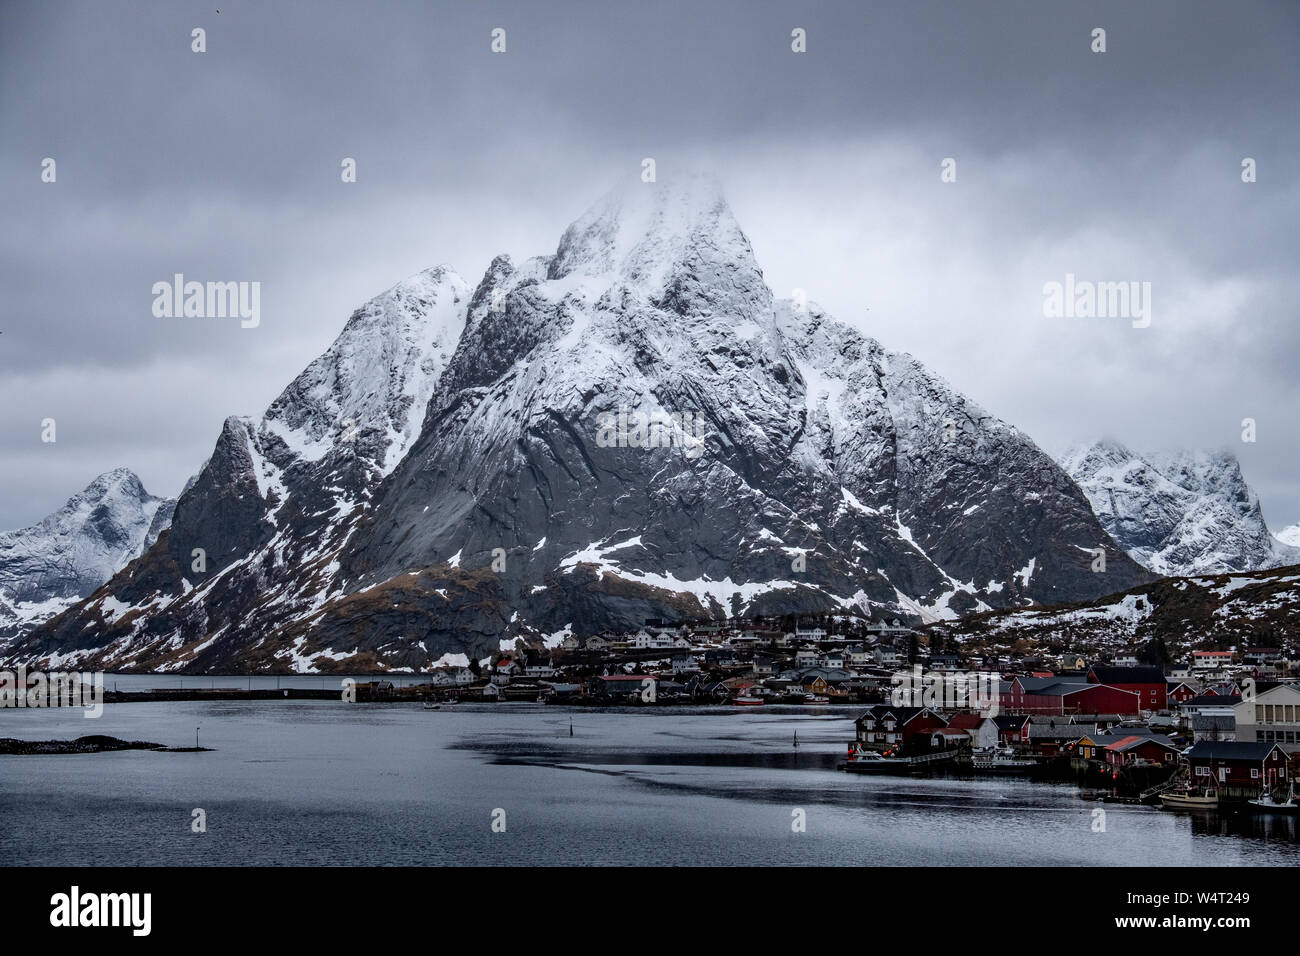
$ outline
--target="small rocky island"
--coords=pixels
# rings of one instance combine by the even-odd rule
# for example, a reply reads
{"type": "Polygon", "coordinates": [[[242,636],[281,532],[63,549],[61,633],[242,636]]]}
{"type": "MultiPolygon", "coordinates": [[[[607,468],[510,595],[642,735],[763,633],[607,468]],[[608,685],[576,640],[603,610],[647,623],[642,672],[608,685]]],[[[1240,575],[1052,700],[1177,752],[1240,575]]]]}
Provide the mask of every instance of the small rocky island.
{"type": "Polygon", "coordinates": [[[27,755],[82,754],[132,750],[145,750],[165,752],[203,752],[212,749],[203,747],[167,747],[158,743],[143,741],[127,741],[104,735],[89,735],[70,740],[30,741],[11,738],[0,738],[0,755],[27,755]]]}

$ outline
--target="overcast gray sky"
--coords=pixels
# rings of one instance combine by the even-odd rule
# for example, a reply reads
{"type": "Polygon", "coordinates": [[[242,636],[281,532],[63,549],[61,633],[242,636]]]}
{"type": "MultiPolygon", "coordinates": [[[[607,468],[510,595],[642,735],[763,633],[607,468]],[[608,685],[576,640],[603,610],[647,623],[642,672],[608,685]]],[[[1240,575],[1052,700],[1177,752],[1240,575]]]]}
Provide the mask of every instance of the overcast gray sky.
{"type": "Polygon", "coordinates": [[[0,6],[0,369],[0,528],[32,523],[110,467],[132,467],[153,493],[174,495],[207,456],[227,414],[259,414],[365,300],[421,268],[447,262],[475,285],[492,256],[550,253],[566,225],[609,186],[654,156],[661,174],[686,165],[719,178],[776,294],[796,288],[892,348],[909,351],[1048,449],[1107,435],[1139,448],[1228,448],[1237,453],[1275,531],[1299,519],[1300,306],[1292,283],[1297,265],[1300,5],[1290,2],[724,2],[393,2],[9,3],[0,6]],[[154,318],[151,285],[179,271],[191,279],[261,281],[262,324],[154,318]],[[1152,282],[1152,323],[1043,317],[1042,286],[1065,278],[1152,282]],[[342,158],[358,160],[358,183],[340,183],[342,158]],[[1242,157],[1258,161],[1258,183],[1241,182],[1242,157]],[[57,443],[40,442],[41,419],[57,419],[57,443]],[[940,183],[943,158],[957,159],[957,182],[940,183]],[[792,28],[807,30],[807,53],[790,51],[792,28]],[[207,53],[191,53],[192,28],[206,29],[207,53]],[[1106,29],[1107,53],[1090,51],[1092,28],[1106,29]],[[42,158],[57,160],[57,182],[41,183],[42,158]],[[492,28],[506,29],[506,53],[490,52],[492,28]],[[1257,443],[1240,441],[1244,417],[1257,420],[1257,443]]]}

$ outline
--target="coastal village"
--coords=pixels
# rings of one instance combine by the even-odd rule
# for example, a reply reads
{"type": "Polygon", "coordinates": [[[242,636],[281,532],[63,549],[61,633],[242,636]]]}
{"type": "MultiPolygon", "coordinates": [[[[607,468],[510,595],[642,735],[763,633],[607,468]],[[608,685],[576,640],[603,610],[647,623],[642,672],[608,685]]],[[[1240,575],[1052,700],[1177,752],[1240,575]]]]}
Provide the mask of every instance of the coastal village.
{"type": "Polygon", "coordinates": [[[671,707],[675,705],[741,707],[851,708],[857,720],[841,769],[852,772],[1011,774],[1080,785],[1085,798],[1150,803],[1181,810],[1239,804],[1282,813],[1297,811],[1295,789],[1300,777],[1300,651],[1294,646],[1192,651],[1175,661],[1161,642],[1102,656],[1016,648],[976,654],[899,623],[828,617],[811,622],[787,617],[679,626],[651,620],[634,632],[564,637],[551,648],[522,643],[480,663],[439,669],[424,683],[399,687],[382,680],[358,686],[366,699],[421,698],[431,710],[464,701],[560,703],[573,706],[671,707]]]}

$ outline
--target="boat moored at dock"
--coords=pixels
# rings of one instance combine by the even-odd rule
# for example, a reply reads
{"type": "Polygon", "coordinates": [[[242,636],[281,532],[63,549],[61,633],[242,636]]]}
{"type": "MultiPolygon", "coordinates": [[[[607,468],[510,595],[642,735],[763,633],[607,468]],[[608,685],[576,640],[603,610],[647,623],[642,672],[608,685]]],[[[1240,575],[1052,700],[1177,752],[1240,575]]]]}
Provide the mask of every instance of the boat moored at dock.
{"type": "Polygon", "coordinates": [[[1280,801],[1274,799],[1272,792],[1265,792],[1258,798],[1246,801],[1252,812],[1261,813],[1296,814],[1300,813],[1300,803],[1297,799],[1294,784],[1292,784],[1285,799],[1280,801]]]}
{"type": "Polygon", "coordinates": [[[1159,793],[1160,802],[1165,809],[1176,810],[1214,810],[1219,806],[1219,795],[1216,789],[1186,788],[1180,788],[1159,793]]]}

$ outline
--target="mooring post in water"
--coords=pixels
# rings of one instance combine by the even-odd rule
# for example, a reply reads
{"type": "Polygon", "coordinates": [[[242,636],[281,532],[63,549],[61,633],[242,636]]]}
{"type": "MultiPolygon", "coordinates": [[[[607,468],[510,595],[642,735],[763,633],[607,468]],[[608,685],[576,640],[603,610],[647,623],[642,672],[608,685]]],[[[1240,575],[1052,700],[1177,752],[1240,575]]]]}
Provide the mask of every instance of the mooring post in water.
{"type": "Polygon", "coordinates": [[[200,728],[196,726],[196,749],[200,748],[199,747],[199,732],[200,728]]]}
{"type": "Polygon", "coordinates": [[[569,732],[569,736],[572,737],[574,736],[573,724],[572,717],[570,719],[569,732]]]}

